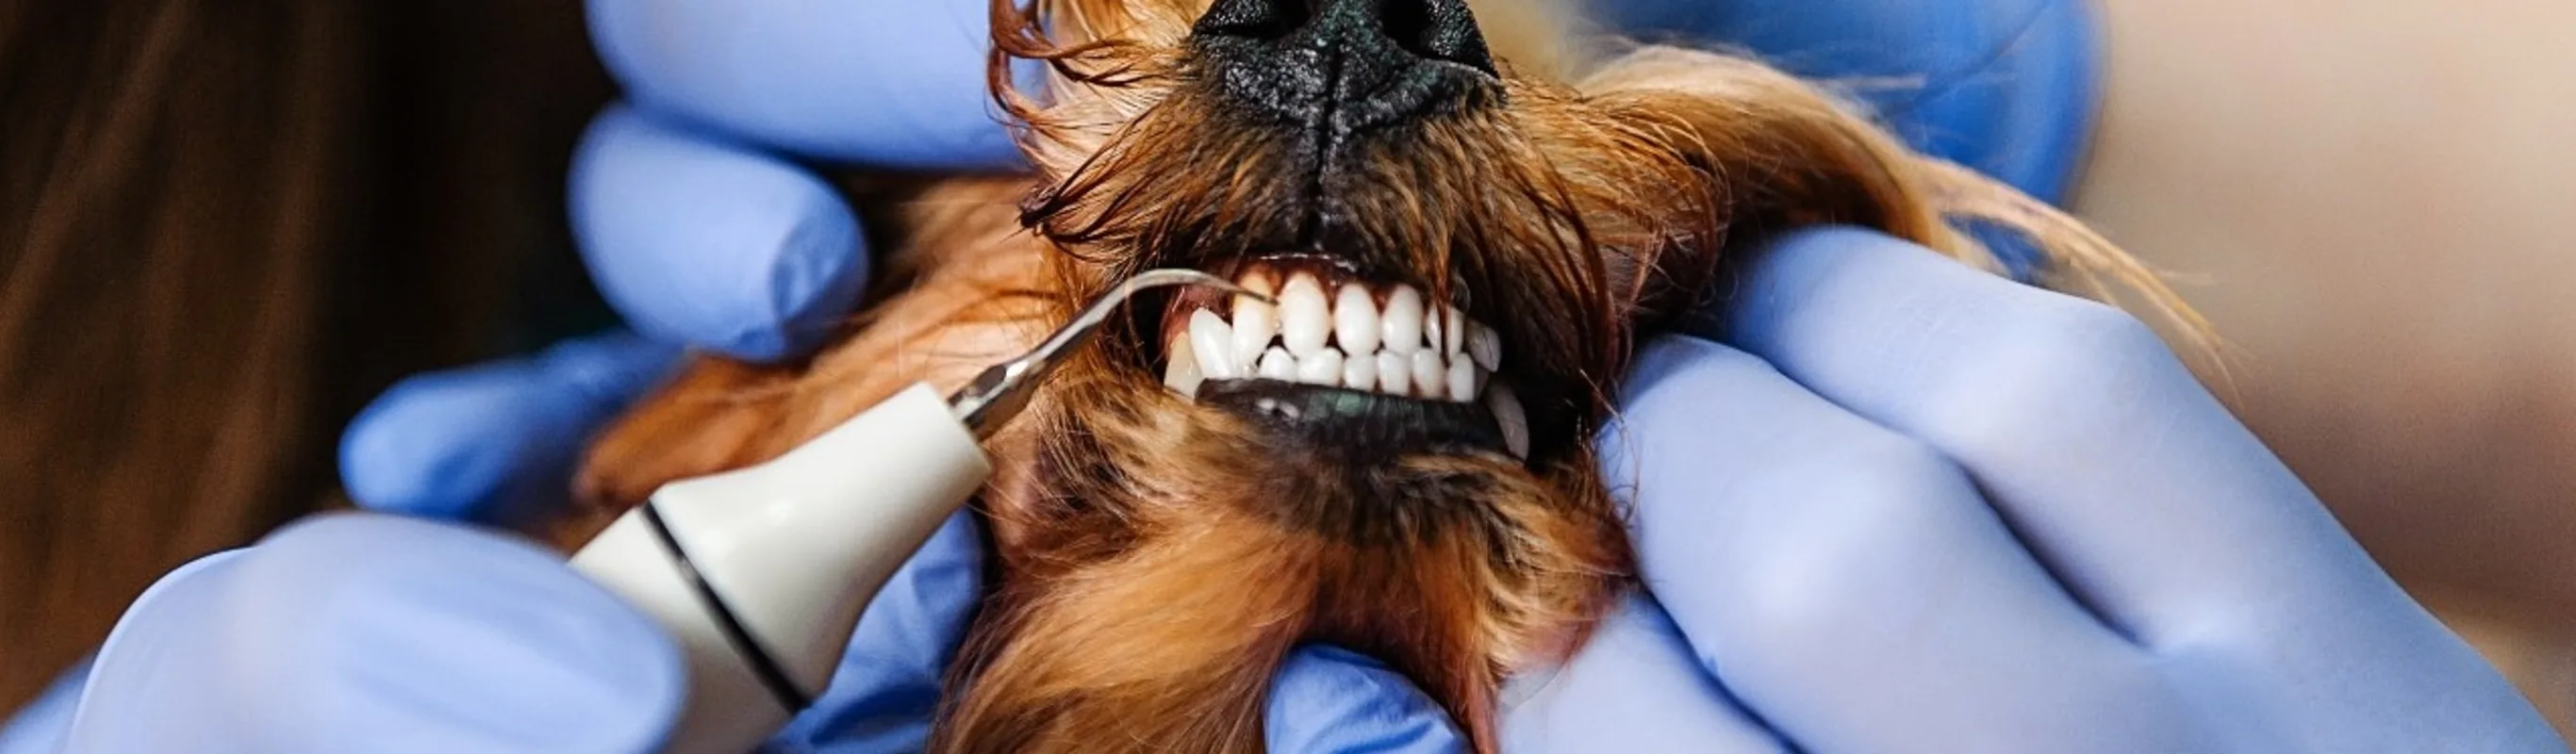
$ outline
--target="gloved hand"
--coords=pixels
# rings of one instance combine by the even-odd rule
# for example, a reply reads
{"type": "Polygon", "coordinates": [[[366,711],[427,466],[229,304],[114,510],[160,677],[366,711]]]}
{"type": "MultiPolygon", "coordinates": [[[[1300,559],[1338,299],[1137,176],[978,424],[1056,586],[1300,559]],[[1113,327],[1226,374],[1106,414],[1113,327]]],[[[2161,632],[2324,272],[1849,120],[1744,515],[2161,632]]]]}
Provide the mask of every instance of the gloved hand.
{"type": "Polygon", "coordinates": [[[2514,688],[2388,579],[2300,482],[2212,397],[2146,327],[2112,309],[1989,277],[1910,245],[1858,230],[1821,230],[1791,236],[1768,249],[1707,340],[1675,335],[1646,348],[1622,395],[1624,422],[1603,432],[1604,464],[1629,500],[1648,598],[1632,599],[1593,643],[1559,673],[1529,677],[1533,698],[1507,713],[1507,745],[1527,751],[2563,751],[2565,747],[2514,688]]]}
{"type": "MultiPolygon", "coordinates": [[[[2069,191],[2088,144],[2099,93],[2100,66],[2095,11],[2087,0],[1718,0],[1582,0],[1605,22],[1651,40],[1718,43],[1734,50],[1747,50],[1781,69],[1824,83],[1868,104],[1889,128],[1916,149],[1972,167],[2046,201],[2057,202],[2069,191]]],[[[2042,260],[2015,237],[1986,238],[2009,272],[2025,280],[2036,279],[2042,260]]]]}
{"type": "Polygon", "coordinates": [[[1832,85],[1864,100],[1915,148],[1972,167],[2047,201],[2059,201],[2070,186],[2090,134],[2099,84],[2098,35],[2093,5],[2083,0],[1579,0],[1610,26],[1656,42],[1668,39],[1718,43],[1754,54],[1784,70],[1832,85]]]}
{"type": "Polygon", "coordinates": [[[374,514],[324,515],[283,528],[255,546],[205,557],[171,572],[135,602],[98,653],[59,752],[643,752],[657,742],[681,707],[683,676],[676,645],[649,619],[562,565],[560,557],[529,543],[444,523],[374,514]]]}

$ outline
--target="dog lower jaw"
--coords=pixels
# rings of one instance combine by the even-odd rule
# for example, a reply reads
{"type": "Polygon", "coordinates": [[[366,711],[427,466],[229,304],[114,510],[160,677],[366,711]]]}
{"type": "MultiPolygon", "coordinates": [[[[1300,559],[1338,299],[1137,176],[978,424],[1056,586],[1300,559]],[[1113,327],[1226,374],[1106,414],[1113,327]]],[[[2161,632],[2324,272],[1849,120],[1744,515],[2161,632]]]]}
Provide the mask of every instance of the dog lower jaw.
{"type": "MultiPolygon", "coordinates": [[[[1489,752],[1501,672],[1561,658],[1614,592],[1625,569],[1624,551],[1588,463],[1561,461],[1532,470],[1493,451],[1374,453],[1351,446],[1279,441],[1227,412],[1194,409],[1147,444],[1039,454],[1041,490],[993,505],[997,538],[1009,544],[1003,590],[988,603],[963,661],[968,680],[940,735],[969,751],[1080,751],[1259,750],[1260,703],[1281,660],[1300,642],[1328,642],[1375,658],[1420,686],[1482,750],[1489,752]]],[[[1280,385],[1211,384],[1209,396],[1280,385]]],[[[1093,437],[1130,436],[1101,423],[1093,437]]],[[[1473,405],[1414,401],[1471,412],[1473,405]]]]}
{"type": "Polygon", "coordinates": [[[1248,420],[1259,431],[1290,435],[1315,446],[1351,450],[1351,463],[1367,463],[1369,458],[1388,459],[1405,452],[1462,453],[1491,453],[1508,445],[1503,425],[1485,404],[1407,399],[1374,392],[1267,380],[1212,380],[1202,385],[1193,401],[1198,405],[1224,409],[1248,420]]]}

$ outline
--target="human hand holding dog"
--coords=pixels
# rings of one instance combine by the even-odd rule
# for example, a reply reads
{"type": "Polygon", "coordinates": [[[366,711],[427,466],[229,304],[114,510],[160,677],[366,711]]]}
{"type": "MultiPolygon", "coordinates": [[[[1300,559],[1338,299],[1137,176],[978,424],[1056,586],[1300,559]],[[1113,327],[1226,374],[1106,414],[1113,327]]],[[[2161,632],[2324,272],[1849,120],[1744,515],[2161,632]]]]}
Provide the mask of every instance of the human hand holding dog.
{"type": "Polygon", "coordinates": [[[2236,421],[2142,324],[2109,308],[2014,284],[1869,232],[1823,229],[1792,235],[1764,251],[1702,338],[1670,336],[1645,348],[1622,396],[1623,421],[1603,433],[1604,468],[1629,504],[1648,598],[1633,599],[1566,668],[1528,678],[1536,696],[1506,713],[1506,745],[1522,750],[1871,751],[2560,751],[2564,747],[2518,692],[2385,575],[2287,469],[2236,421]]]}

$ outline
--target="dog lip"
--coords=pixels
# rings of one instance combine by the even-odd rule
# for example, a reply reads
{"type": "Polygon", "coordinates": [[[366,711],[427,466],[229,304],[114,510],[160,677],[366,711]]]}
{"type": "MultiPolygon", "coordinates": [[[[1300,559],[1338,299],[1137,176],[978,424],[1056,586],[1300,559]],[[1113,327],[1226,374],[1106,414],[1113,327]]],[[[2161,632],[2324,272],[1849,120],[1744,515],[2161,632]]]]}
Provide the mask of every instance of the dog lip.
{"type": "Polygon", "coordinates": [[[1505,453],[1506,443],[1498,419],[1482,402],[1461,402],[1409,398],[1338,387],[1253,378],[1206,381],[1199,389],[1197,404],[1226,410],[1270,431],[1296,436],[1315,446],[1360,451],[1436,451],[1505,453]]]}

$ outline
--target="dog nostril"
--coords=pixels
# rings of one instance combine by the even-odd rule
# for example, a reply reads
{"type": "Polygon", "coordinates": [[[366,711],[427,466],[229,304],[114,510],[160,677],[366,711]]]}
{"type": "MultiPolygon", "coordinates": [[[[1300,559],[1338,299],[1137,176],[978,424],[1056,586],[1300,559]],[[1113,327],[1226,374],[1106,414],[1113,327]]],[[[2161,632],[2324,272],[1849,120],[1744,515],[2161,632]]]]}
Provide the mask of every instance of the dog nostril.
{"type": "Polygon", "coordinates": [[[1495,67],[1473,18],[1463,0],[1361,0],[1378,6],[1380,29],[1405,50],[1423,58],[1462,64],[1493,75],[1495,67]]]}
{"type": "Polygon", "coordinates": [[[1193,34],[1202,37],[1227,37],[1274,43],[1304,32],[1319,36],[1356,34],[1381,38],[1411,57],[1464,65],[1494,76],[1495,67],[1465,0],[1217,0],[1195,25],[1193,34]]]}

